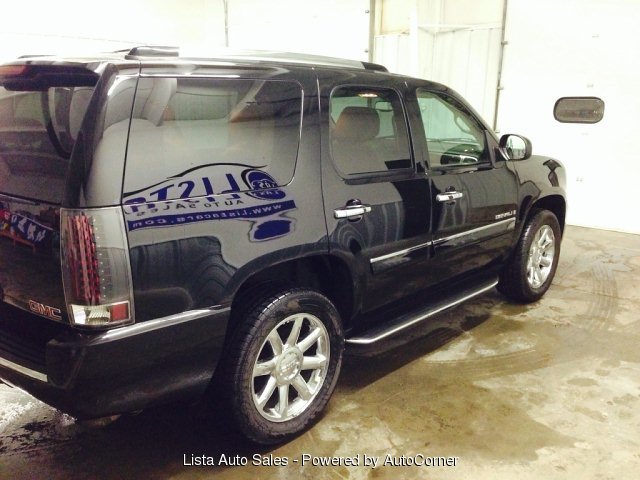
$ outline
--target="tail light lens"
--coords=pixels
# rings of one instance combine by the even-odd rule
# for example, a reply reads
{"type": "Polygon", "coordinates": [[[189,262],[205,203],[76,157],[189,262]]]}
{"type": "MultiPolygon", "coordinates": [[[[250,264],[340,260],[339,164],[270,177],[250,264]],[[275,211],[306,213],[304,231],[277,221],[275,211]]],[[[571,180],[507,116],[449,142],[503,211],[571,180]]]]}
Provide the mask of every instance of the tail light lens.
{"type": "Polygon", "coordinates": [[[76,210],[68,209],[61,209],[61,240],[60,244],[65,296],[71,322],[76,325],[92,327],[111,327],[134,322],[133,300],[129,259],[126,234],[120,206],[108,208],[76,210]]]}

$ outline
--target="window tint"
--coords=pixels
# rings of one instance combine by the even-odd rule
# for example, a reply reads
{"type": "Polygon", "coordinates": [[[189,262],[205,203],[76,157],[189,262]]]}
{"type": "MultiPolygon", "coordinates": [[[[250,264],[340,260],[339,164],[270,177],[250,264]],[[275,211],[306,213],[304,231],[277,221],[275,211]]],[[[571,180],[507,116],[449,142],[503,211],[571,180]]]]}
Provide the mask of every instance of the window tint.
{"type": "Polygon", "coordinates": [[[185,198],[273,187],[288,183],[293,175],[297,155],[300,133],[302,94],[299,84],[285,81],[205,78],[141,78],[136,95],[128,145],[124,194],[125,203],[185,198]]]}
{"type": "Polygon", "coordinates": [[[602,120],[604,113],[604,101],[596,97],[563,97],[558,100],[554,107],[554,118],[558,121],[564,123],[596,123],[602,120]]]}
{"type": "Polygon", "coordinates": [[[395,90],[357,86],[335,88],[330,101],[330,136],[332,153],[337,169],[344,175],[361,173],[378,172],[411,168],[412,164],[405,118],[399,96],[395,90]]]}
{"type": "Polygon", "coordinates": [[[93,92],[93,87],[58,86],[63,82],[55,76],[44,80],[38,85],[39,91],[32,91],[33,86],[25,85],[23,91],[19,82],[6,88],[0,85],[0,192],[58,204],[62,201],[70,158],[82,120],[93,92]],[[56,86],[46,86],[47,80],[56,86]]]}
{"type": "Polygon", "coordinates": [[[464,106],[454,98],[446,95],[441,95],[418,88],[417,95],[421,118],[423,123],[425,132],[430,164],[431,168],[476,164],[489,161],[485,146],[484,128],[469,114],[464,106]]]}

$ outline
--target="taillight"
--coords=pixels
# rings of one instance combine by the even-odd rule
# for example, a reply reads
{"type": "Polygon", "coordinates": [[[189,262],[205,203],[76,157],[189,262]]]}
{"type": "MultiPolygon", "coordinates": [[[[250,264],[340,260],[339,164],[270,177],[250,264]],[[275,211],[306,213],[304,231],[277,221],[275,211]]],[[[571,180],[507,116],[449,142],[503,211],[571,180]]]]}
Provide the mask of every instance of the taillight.
{"type": "Polygon", "coordinates": [[[65,296],[71,322],[77,325],[96,327],[108,327],[134,323],[131,276],[126,234],[120,207],[108,208],[76,210],[61,209],[61,240],[60,244],[65,296]]]}

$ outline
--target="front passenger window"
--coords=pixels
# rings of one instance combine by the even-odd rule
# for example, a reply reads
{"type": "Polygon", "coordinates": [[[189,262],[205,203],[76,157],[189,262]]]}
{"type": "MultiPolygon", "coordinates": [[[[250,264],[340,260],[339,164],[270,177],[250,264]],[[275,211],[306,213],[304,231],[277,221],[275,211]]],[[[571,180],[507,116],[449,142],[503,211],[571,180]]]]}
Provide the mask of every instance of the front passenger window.
{"type": "Polygon", "coordinates": [[[463,166],[489,162],[485,141],[484,128],[469,114],[464,106],[453,97],[424,90],[418,89],[417,96],[429,154],[430,168],[463,166]]]}

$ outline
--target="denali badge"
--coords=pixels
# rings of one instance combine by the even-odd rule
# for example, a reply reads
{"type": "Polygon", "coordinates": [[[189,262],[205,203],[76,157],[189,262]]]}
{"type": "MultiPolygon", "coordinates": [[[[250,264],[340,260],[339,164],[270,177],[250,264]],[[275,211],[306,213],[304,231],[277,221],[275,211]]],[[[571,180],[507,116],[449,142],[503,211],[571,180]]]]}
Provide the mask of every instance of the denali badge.
{"type": "Polygon", "coordinates": [[[510,211],[502,213],[495,215],[495,219],[498,220],[514,216],[516,214],[516,210],[511,210],[513,211],[510,211]]]}
{"type": "Polygon", "coordinates": [[[51,318],[55,320],[62,320],[61,313],[60,309],[45,305],[41,303],[31,300],[28,301],[30,310],[38,314],[51,318]]]}

